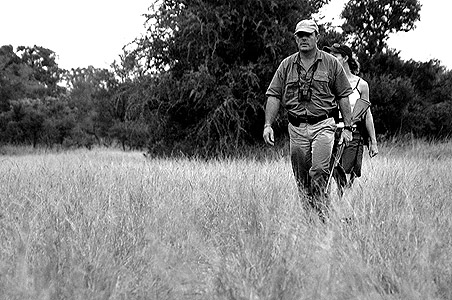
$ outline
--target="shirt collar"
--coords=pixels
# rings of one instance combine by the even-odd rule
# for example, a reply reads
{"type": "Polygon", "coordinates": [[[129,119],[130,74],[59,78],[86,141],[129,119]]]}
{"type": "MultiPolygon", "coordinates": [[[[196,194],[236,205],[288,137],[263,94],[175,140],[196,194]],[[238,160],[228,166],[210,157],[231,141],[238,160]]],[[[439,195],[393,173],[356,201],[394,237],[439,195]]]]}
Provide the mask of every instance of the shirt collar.
{"type": "MultiPolygon", "coordinates": [[[[314,64],[318,61],[321,61],[323,58],[321,51],[318,49],[317,48],[316,53],[314,59],[313,65],[314,64]]],[[[298,51],[293,62],[293,64],[299,64],[300,60],[300,55],[298,51]]]]}

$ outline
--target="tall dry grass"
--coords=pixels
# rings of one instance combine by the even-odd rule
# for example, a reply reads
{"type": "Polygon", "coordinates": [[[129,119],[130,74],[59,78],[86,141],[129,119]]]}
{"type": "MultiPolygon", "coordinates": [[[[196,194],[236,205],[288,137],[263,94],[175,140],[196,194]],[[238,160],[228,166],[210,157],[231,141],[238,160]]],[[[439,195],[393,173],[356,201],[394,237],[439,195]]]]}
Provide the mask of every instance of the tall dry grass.
{"type": "Polygon", "coordinates": [[[404,147],[384,146],[379,157],[364,160],[363,176],[341,200],[333,196],[331,219],[325,226],[302,210],[287,158],[268,161],[244,160],[205,161],[182,159],[147,159],[142,154],[103,150],[0,156],[0,299],[292,299],[452,299],[452,143],[430,144],[419,142],[404,147]],[[341,218],[348,218],[348,223],[341,222],[341,218]]]}

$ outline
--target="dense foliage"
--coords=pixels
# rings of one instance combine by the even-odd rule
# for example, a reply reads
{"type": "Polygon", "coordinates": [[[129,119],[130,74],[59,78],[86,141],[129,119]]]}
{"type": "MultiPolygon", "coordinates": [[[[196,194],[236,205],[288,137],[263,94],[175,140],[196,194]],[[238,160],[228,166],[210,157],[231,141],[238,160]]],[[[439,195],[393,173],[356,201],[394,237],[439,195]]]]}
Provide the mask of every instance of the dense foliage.
{"type": "Polygon", "coordinates": [[[295,51],[292,35],[292,29],[300,18],[307,18],[327,1],[262,1],[258,0],[240,1],[201,1],[163,1],[153,13],[146,16],[149,27],[148,34],[137,41],[136,56],[146,57],[148,66],[160,71],[155,88],[152,92],[149,108],[154,112],[151,116],[160,118],[166,129],[163,136],[153,137],[170,148],[181,148],[184,152],[190,149],[201,149],[207,152],[229,151],[239,148],[245,144],[252,144],[260,141],[262,132],[264,93],[272,74],[282,58],[295,51]],[[166,135],[171,132],[171,139],[166,135]]]}
{"type": "Polygon", "coordinates": [[[361,53],[365,53],[372,56],[383,51],[387,48],[386,42],[390,33],[401,31],[411,31],[415,26],[415,22],[421,18],[419,14],[421,7],[419,1],[415,0],[349,0],[346,4],[341,16],[346,20],[342,27],[346,35],[350,36],[352,48],[361,53]]]}
{"type": "MultiPolygon", "coordinates": [[[[297,22],[316,13],[329,0],[249,0],[245,1],[175,0],[162,0],[153,5],[145,15],[146,33],[126,46],[118,61],[112,63],[112,70],[98,69],[93,67],[62,70],[57,66],[55,52],[40,46],[14,48],[7,45],[0,48],[0,143],[86,147],[97,144],[110,145],[116,142],[125,149],[146,149],[150,152],[164,154],[184,153],[213,155],[233,152],[243,147],[260,145],[264,118],[265,91],[279,62],[288,55],[296,51],[292,32],[297,22]]],[[[353,1],[348,2],[341,15],[345,18],[342,34],[332,30],[327,26],[321,27],[320,47],[336,42],[348,42],[353,46],[361,64],[361,75],[369,82],[377,133],[380,137],[408,133],[418,136],[448,137],[452,131],[452,75],[436,59],[425,62],[403,61],[396,50],[388,48],[386,41],[389,33],[411,30],[419,18],[420,4],[417,0],[391,1],[353,1]]],[[[275,127],[279,136],[284,135],[286,123],[283,110],[275,127]]]]}

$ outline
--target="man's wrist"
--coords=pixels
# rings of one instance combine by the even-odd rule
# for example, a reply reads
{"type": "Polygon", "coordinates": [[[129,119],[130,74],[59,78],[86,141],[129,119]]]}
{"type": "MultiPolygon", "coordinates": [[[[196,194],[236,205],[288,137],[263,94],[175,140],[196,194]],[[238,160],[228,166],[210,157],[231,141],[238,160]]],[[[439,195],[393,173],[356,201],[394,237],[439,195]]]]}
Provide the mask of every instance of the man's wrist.
{"type": "Polygon", "coordinates": [[[355,130],[355,128],[349,125],[345,125],[344,128],[344,130],[349,130],[347,131],[354,132],[355,130]]]}
{"type": "Polygon", "coordinates": [[[264,129],[270,127],[271,129],[272,125],[269,123],[265,123],[264,125],[264,129]]]}

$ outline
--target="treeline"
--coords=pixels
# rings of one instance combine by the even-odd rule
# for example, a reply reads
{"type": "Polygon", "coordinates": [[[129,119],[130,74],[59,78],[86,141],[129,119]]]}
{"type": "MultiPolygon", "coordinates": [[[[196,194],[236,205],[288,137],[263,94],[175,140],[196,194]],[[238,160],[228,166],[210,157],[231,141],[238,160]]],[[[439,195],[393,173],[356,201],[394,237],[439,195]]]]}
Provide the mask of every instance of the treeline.
{"type": "MultiPolygon", "coordinates": [[[[203,0],[181,1],[167,0],[151,8],[145,16],[148,32],[127,46],[109,71],[92,67],[67,70],[59,69],[53,51],[39,46],[14,48],[8,44],[0,48],[0,143],[53,147],[91,147],[95,145],[120,145],[125,149],[144,149],[152,153],[167,155],[177,153],[211,155],[234,152],[245,147],[262,145],[262,129],[264,118],[265,91],[278,64],[286,56],[296,51],[292,33],[295,23],[314,14],[329,0],[293,1],[249,0],[213,1],[203,0]]],[[[421,137],[448,137],[452,131],[452,74],[436,60],[421,62],[401,60],[396,50],[387,48],[386,39],[391,32],[411,30],[419,17],[420,6],[418,1],[361,0],[349,1],[342,14],[345,19],[342,33],[331,30],[327,24],[322,27],[320,46],[346,41],[354,48],[361,63],[362,76],[369,82],[376,128],[379,137],[408,133],[421,137]]],[[[284,135],[286,122],[283,111],[276,126],[278,134],[284,135]]]]}
{"type": "MultiPolygon", "coordinates": [[[[53,147],[91,147],[96,144],[111,146],[114,143],[120,143],[124,149],[131,148],[135,149],[146,148],[150,132],[146,123],[139,123],[142,116],[132,115],[134,100],[138,106],[145,97],[138,99],[133,91],[137,83],[118,76],[116,72],[92,67],[67,70],[60,69],[55,61],[56,55],[53,51],[39,46],[29,47],[19,46],[15,52],[11,45],[0,47],[0,143],[4,144],[27,145],[53,147]]],[[[141,115],[142,110],[136,106],[136,113],[141,115]]]]}

